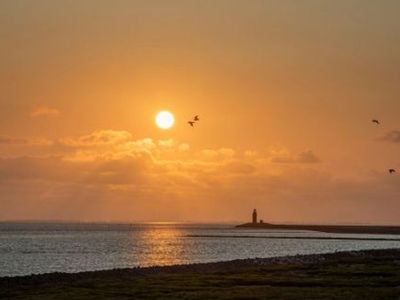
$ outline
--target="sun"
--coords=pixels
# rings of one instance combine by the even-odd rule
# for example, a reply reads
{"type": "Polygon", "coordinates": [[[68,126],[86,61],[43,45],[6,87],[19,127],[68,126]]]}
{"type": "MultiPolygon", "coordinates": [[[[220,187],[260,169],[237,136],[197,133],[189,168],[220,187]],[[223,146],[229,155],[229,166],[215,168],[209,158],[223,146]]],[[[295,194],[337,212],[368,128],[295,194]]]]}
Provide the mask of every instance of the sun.
{"type": "Polygon", "coordinates": [[[168,111],[160,111],[156,116],[155,121],[157,126],[162,129],[170,129],[174,124],[175,120],[173,114],[168,111]]]}

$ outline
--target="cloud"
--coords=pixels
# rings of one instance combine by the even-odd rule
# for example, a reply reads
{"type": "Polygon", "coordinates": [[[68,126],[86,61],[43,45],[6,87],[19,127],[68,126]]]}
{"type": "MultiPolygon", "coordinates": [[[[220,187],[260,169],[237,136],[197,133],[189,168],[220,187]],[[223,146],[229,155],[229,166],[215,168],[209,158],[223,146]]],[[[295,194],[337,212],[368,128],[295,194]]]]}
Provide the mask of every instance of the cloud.
{"type": "Polygon", "coordinates": [[[190,150],[190,146],[186,143],[183,143],[179,145],[178,149],[183,152],[188,151],[190,150]]]}
{"type": "Polygon", "coordinates": [[[244,150],[244,155],[247,157],[255,157],[257,156],[257,152],[253,150],[246,150],[245,152],[244,150]]]}
{"type": "Polygon", "coordinates": [[[118,144],[132,140],[132,135],[129,131],[113,130],[98,130],[90,134],[78,137],[60,138],[59,143],[65,146],[77,148],[82,147],[94,147],[112,145],[118,144]]]}
{"type": "Polygon", "coordinates": [[[4,136],[0,136],[0,144],[7,145],[24,145],[28,143],[28,139],[20,138],[13,138],[4,136]]]}
{"type": "Polygon", "coordinates": [[[75,161],[92,161],[102,159],[118,159],[126,157],[146,157],[153,160],[158,159],[162,160],[169,159],[173,159],[178,155],[188,153],[190,149],[189,145],[185,143],[180,143],[172,139],[154,140],[150,138],[134,139],[130,132],[122,130],[98,130],[86,135],[63,138],[59,138],[57,142],[64,160],[75,161]]]}
{"type": "Polygon", "coordinates": [[[385,134],[383,137],[379,138],[379,140],[385,141],[393,143],[400,143],[400,130],[394,130],[385,134]]]}
{"type": "Polygon", "coordinates": [[[35,137],[33,138],[22,138],[14,137],[0,136],[0,145],[15,145],[36,146],[49,146],[55,144],[50,140],[46,138],[35,137]]]}
{"type": "Polygon", "coordinates": [[[302,152],[298,155],[297,160],[298,163],[319,163],[320,161],[320,160],[311,150],[307,150],[307,151],[302,152]]]}
{"type": "Polygon", "coordinates": [[[274,163],[279,163],[284,164],[291,163],[295,163],[296,161],[293,157],[284,155],[286,156],[279,156],[271,157],[271,162],[274,163]]]}
{"type": "Polygon", "coordinates": [[[223,160],[228,160],[232,159],[235,155],[236,154],[234,150],[229,148],[221,148],[219,149],[205,149],[200,151],[197,156],[199,159],[208,161],[223,160]]]}
{"type": "Polygon", "coordinates": [[[37,107],[36,107],[31,111],[30,116],[33,117],[50,116],[54,117],[59,115],[60,113],[60,111],[58,109],[49,107],[47,106],[42,105],[37,107]]]}
{"type": "Polygon", "coordinates": [[[275,155],[271,157],[270,161],[274,163],[289,164],[293,163],[306,164],[319,163],[320,159],[310,150],[307,150],[300,153],[296,156],[292,156],[287,152],[280,153],[275,155]]]}
{"type": "Polygon", "coordinates": [[[228,174],[250,174],[256,171],[256,166],[250,163],[241,161],[234,161],[226,164],[224,166],[222,170],[228,174]]]}
{"type": "MultiPolygon", "coordinates": [[[[140,220],[166,220],[223,221],[235,219],[245,220],[252,208],[257,207],[265,221],[288,220],[306,222],[332,222],[369,220],[382,220],[389,222],[398,218],[395,212],[399,209],[398,177],[377,173],[366,177],[348,178],[313,163],[320,162],[319,158],[310,150],[293,155],[283,148],[272,153],[239,152],[235,149],[221,148],[202,150],[193,149],[187,144],[171,139],[166,140],[136,139],[128,131],[101,130],[85,135],[58,139],[66,145],[56,155],[52,152],[56,146],[38,150],[38,156],[28,155],[0,158],[0,219],[28,219],[111,220],[127,221],[140,220]],[[386,214],[381,219],[377,217],[377,205],[386,214]],[[278,164],[274,162],[290,162],[278,164]]],[[[10,139],[3,138],[3,142],[10,143],[10,139]]]]}

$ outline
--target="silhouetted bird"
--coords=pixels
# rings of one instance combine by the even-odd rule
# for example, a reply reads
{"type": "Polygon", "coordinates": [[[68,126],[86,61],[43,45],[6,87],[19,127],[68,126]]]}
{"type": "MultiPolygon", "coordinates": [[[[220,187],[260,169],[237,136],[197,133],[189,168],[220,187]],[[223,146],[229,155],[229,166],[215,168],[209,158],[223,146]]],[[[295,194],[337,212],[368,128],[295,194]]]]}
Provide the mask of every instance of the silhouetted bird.
{"type": "Polygon", "coordinates": [[[389,169],[389,173],[392,174],[392,173],[396,173],[396,170],[394,169],[389,169]]]}
{"type": "Polygon", "coordinates": [[[373,119],[372,122],[378,124],[376,125],[380,125],[380,124],[379,120],[373,119]]]}
{"type": "Polygon", "coordinates": [[[198,115],[197,114],[194,118],[194,121],[199,121],[200,120],[198,115]]]}
{"type": "Polygon", "coordinates": [[[194,123],[196,123],[192,121],[188,121],[188,124],[192,127],[194,127],[194,123]]]}

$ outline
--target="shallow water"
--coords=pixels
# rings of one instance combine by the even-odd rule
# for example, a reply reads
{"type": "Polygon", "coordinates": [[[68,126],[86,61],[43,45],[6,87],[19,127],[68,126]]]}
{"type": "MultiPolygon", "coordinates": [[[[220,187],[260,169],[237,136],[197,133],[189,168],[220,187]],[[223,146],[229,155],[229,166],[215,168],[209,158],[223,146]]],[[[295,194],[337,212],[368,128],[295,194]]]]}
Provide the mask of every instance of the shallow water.
{"type": "Polygon", "coordinates": [[[300,231],[236,229],[231,225],[157,224],[130,225],[124,224],[14,224],[1,223],[0,228],[0,277],[55,272],[74,272],[143,266],[181,264],[219,261],[246,258],[283,256],[288,255],[324,253],[339,251],[369,249],[400,248],[400,241],[348,240],[319,240],[318,237],[331,237],[380,238],[399,239],[400,236],[384,235],[334,234],[300,231]],[[287,237],[314,237],[317,239],[291,239],[287,237]],[[261,237],[286,237],[270,239],[261,237]],[[257,236],[261,238],[247,238],[257,236]]]}

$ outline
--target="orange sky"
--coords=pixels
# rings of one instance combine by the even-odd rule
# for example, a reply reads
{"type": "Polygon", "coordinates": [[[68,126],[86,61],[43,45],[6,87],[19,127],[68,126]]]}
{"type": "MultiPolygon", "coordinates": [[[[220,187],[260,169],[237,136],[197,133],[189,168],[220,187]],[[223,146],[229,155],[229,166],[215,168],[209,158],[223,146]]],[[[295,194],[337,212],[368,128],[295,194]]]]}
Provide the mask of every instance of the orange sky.
{"type": "Polygon", "coordinates": [[[334,1],[304,0],[237,1],[233,0],[182,0],[102,1],[5,0],[0,2],[0,220],[163,221],[187,221],[200,222],[239,221],[249,219],[252,208],[257,207],[265,221],[284,222],[399,224],[400,196],[400,176],[387,174],[388,168],[400,168],[400,84],[400,39],[399,2],[358,0],[334,1]],[[163,108],[171,111],[176,117],[175,126],[166,132],[154,125],[154,115],[163,108]],[[200,114],[201,122],[193,130],[185,123],[196,114],[200,114]],[[371,118],[381,119],[382,126],[373,126],[371,118]]]}

